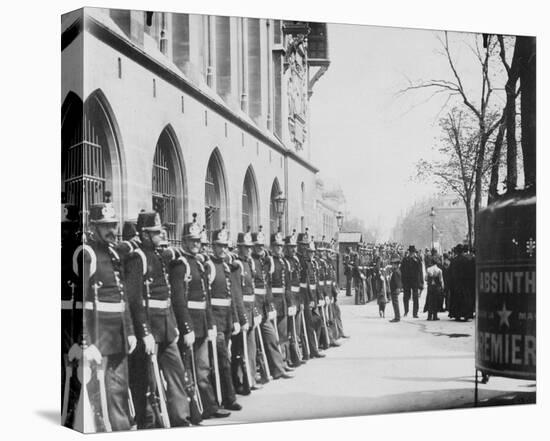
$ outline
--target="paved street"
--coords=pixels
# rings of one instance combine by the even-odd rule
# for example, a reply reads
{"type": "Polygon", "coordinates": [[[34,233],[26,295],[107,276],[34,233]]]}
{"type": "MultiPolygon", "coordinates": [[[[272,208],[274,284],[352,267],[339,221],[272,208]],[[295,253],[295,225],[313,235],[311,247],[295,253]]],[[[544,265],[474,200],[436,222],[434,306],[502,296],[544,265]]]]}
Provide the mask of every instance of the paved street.
{"type": "MultiPolygon", "coordinates": [[[[372,302],[365,306],[354,306],[352,298],[341,294],[340,299],[345,331],[352,336],[341,347],[328,350],[326,358],[312,360],[295,371],[295,379],[279,380],[265,385],[263,389],[245,397],[238,397],[244,410],[233,413],[228,419],[204,421],[204,425],[348,416],[394,412],[413,411],[474,406],[474,322],[463,323],[449,320],[444,312],[438,322],[425,321],[426,314],[421,314],[419,319],[406,318],[395,324],[388,322],[393,316],[391,305],[386,305],[386,319],[379,318],[377,303],[372,302]]],[[[492,377],[487,385],[480,385],[479,395],[480,405],[506,404],[535,401],[534,382],[497,378],[492,377]]],[[[421,308],[425,302],[422,295],[421,308]]]]}

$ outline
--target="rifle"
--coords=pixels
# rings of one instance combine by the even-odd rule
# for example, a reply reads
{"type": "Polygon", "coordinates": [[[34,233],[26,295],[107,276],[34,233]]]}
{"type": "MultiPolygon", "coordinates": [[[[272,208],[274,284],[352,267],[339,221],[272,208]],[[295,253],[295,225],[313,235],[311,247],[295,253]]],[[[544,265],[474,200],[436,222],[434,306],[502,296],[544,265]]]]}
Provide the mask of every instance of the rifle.
{"type": "Polygon", "coordinates": [[[325,342],[328,348],[330,345],[330,341],[329,337],[327,324],[327,320],[325,312],[324,306],[320,306],[319,308],[321,311],[323,327],[325,332],[324,331],[325,337],[325,342]]]}
{"type": "Polygon", "coordinates": [[[282,356],[283,354],[283,353],[280,342],[279,334],[278,329],[277,318],[275,315],[275,318],[271,321],[273,325],[275,330],[276,340],[279,352],[282,356]]]}
{"type": "Polygon", "coordinates": [[[150,355],[150,359],[153,372],[154,384],[155,390],[153,398],[157,405],[157,412],[160,407],[160,414],[155,416],[161,417],[158,421],[162,424],[162,428],[170,428],[170,422],[166,403],[167,401],[165,391],[165,382],[161,372],[159,368],[157,356],[158,347],[156,344],[154,353],[150,355]]]}
{"type": "Polygon", "coordinates": [[[197,407],[201,415],[203,414],[203,406],[197,382],[197,378],[195,360],[193,345],[192,344],[190,348],[191,354],[191,359],[192,371],[194,386],[194,397],[196,401],[197,407]]]}
{"type": "Polygon", "coordinates": [[[303,333],[305,342],[302,342],[303,354],[303,355],[307,355],[309,359],[311,355],[309,347],[309,344],[307,332],[307,327],[305,321],[304,313],[303,309],[300,313],[302,317],[303,333]]]}
{"type": "Polygon", "coordinates": [[[298,343],[298,339],[296,327],[295,315],[291,315],[292,325],[292,343],[299,361],[302,360],[303,357],[298,343]]]}
{"type": "Polygon", "coordinates": [[[220,377],[218,361],[217,344],[217,336],[215,341],[211,341],[212,355],[213,356],[214,374],[215,380],[216,396],[218,403],[221,407],[222,399],[220,377]]]}
{"type": "Polygon", "coordinates": [[[261,365],[266,381],[270,381],[273,379],[271,375],[265,350],[263,339],[261,332],[260,326],[256,327],[258,337],[260,345],[261,359],[261,365]]]}
{"type": "Polygon", "coordinates": [[[135,409],[132,393],[130,388],[128,388],[128,404],[131,420],[131,425],[130,430],[133,431],[137,430],[137,425],[135,409]]]}
{"type": "MultiPolygon", "coordinates": [[[[64,354],[65,374],[65,381],[63,393],[63,397],[62,416],[61,421],[62,425],[67,425],[68,421],[68,407],[70,396],[70,387],[71,381],[73,374],[73,367],[76,367],[76,361],[69,361],[68,354],[64,354]]],[[[74,297],[74,289],[76,285],[72,281],[68,281],[68,285],[70,286],[71,290],[71,301],[72,305],[71,309],[70,324],[71,342],[74,337],[74,312],[75,308],[74,297]]]]}
{"type": "MultiPolygon", "coordinates": [[[[156,422],[164,428],[170,428],[170,423],[166,403],[165,387],[158,364],[157,354],[159,345],[155,344],[155,348],[153,353],[149,355],[150,362],[149,369],[149,382],[148,391],[146,395],[150,403],[156,422]]],[[[149,305],[151,296],[150,286],[153,281],[152,277],[143,281],[146,289],[146,311],[147,321],[150,322],[150,309],[149,305]]]]}
{"type": "Polygon", "coordinates": [[[248,332],[242,331],[243,345],[243,361],[245,373],[245,376],[247,380],[248,384],[248,388],[249,390],[252,386],[252,380],[248,355],[247,333],[248,332]]]}

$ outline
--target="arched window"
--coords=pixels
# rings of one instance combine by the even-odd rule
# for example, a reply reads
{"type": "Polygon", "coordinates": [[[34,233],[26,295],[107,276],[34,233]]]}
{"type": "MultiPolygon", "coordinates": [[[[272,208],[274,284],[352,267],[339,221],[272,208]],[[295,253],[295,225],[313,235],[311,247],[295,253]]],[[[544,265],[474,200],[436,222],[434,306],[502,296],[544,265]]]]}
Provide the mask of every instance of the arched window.
{"type": "Polygon", "coordinates": [[[273,233],[278,230],[279,222],[276,206],[275,200],[278,196],[281,191],[277,178],[273,181],[270,198],[270,232],[273,233]]]}
{"type": "Polygon", "coordinates": [[[221,222],[227,220],[227,201],[224,175],[223,168],[218,150],[216,149],[211,156],[208,164],[205,182],[205,221],[207,229],[211,233],[212,231],[221,227],[221,222]]]}
{"type": "Polygon", "coordinates": [[[242,201],[242,231],[246,231],[249,225],[253,231],[257,228],[259,213],[258,215],[259,206],[256,185],[253,172],[251,167],[248,167],[243,184],[242,201]]]}
{"type": "Polygon", "coordinates": [[[178,147],[175,139],[175,135],[167,128],[161,134],[157,143],[153,159],[152,182],[152,208],[160,214],[161,220],[167,229],[168,235],[168,239],[173,243],[179,243],[178,233],[182,226],[183,200],[182,169],[177,154],[178,147]]]}
{"type": "Polygon", "coordinates": [[[75,94],[70,93],[63,104],[62,113],[62,156],[61,160],[62,180],[62,190],[65,194],[67,202],[76,205],[83,214],[84,229],[88,228],[88,212],[90,205],[104,201],[104,192],[108,190],[112,193],[113,200],[118,215],[122,217],[122,197],[120,193],[120,166],[118,152],[118,144],[113,129],[116,124],[112,116],[107,113],[107,104],[100,92],[93,92],[84,104],[75,94]]]}

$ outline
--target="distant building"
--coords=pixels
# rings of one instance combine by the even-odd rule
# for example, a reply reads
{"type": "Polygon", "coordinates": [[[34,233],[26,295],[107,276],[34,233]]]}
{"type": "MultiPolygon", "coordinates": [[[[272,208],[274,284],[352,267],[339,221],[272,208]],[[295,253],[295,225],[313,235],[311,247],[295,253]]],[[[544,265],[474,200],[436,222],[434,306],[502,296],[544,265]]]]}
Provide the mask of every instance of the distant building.
{"type": "Polygon", "coordinates": [[[336,217],[338,212],[343,210],[346,201],[343,192],[340,188],[333,188],[327,189],[324,182],[321,178],[317,178],[316,183],[315,213],[316,217],[314,232],[320,238],[325,235],[326,241],[337,237],[338,229],[336,217]]]}
{"type": "Polygon", "coordinates": [[[288,200],[281,226],[285,232],[292,228],[300,229],[315,222],[316,168],[310,161],[312,147],[309,142],[309,100],[315,83],[329,66],[326,24],[275,20],[92,8],[85,8],[62,16],[62,190],[70,202],[81,206],[85,215],[88,205],[102,200],[105,191],[110,190],[121,221],[135,219],[141,209],[157,209],[168,226],[170,240],[178,241],[184,224],[195,211],[211,231],[226,221],[234,234],[250,225],[253,230],[262,224],[267,235],[279,226],[274,201],[281,191],[288,200]]]}

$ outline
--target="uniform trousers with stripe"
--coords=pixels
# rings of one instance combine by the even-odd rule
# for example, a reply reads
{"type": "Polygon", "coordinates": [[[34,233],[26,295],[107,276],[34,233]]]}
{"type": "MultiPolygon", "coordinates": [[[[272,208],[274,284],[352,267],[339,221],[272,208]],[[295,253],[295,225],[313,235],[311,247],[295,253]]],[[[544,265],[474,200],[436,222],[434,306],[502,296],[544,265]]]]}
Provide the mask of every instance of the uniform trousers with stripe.
{"type": "Polygon", "coordinates": [[[251,384],[248,384],[248,379],[246,377],[244,357],[244,352],[243,331],[236,335],[231,337],[232,342],[231,351],[231,359],[233,382],[234,386],[236,387],[241,384],[251,387],[255,386],[256,382],[255,378],[256,368],[256,354],[257,350],[256,345],[255,331],[252,325],[246,333],[248,365],[251,384]]]}
{"type": "MultiPolygon", "coordinates": [[[[157,357],[159,368],[163,375],[167,385],[166,390],[167,409],[171,427],[188,426],[189,404],[184,388],[184,376],[185,370],[180,352],[175,340],[169,343],[158,343],[157,357]]],[[[134,401],[137,423],[139,428],[154,428],[156,424],[152,408],[147,399],[147,394],[149,385],[148,381],[152,369],[150,356],[145,353],[145,346],[141,340],[130,358],[130,385],[134,401]]]]}
{"type": "Polygon", "coordinates": [[[231,368],[231,361],[229,357],[228,345],[231,339],[231,332],[222,332],[218,331],[216,343],[218,360],[218,367],[220,378],[222,398],[222,405],[230,405],[236,401],[236,394],[233,382],[231,368]]]}
{"type": "MultiPolygon", "coordinates": [[[[211,371],[211,367],[209,359],[208,346],[209,344],[207,336],[195,339],[193,346],[193,350],[195,358],[195,363],[196,381],[203,406],[203,418],[210,418],[219,408],[216,399],[214,390],[210,379],[211,371]]],[[[183,355],[185,367],[189,372],[193,372],[192,370],[191,351],[180,346],[183,355]]]]}
{"type": "Polygon", "coordinates": [[[276,379],[285,373],[283,356],[279,350],[273,321],[264,319],[260,325],[264,345],[271,375],[276,379]]]}

